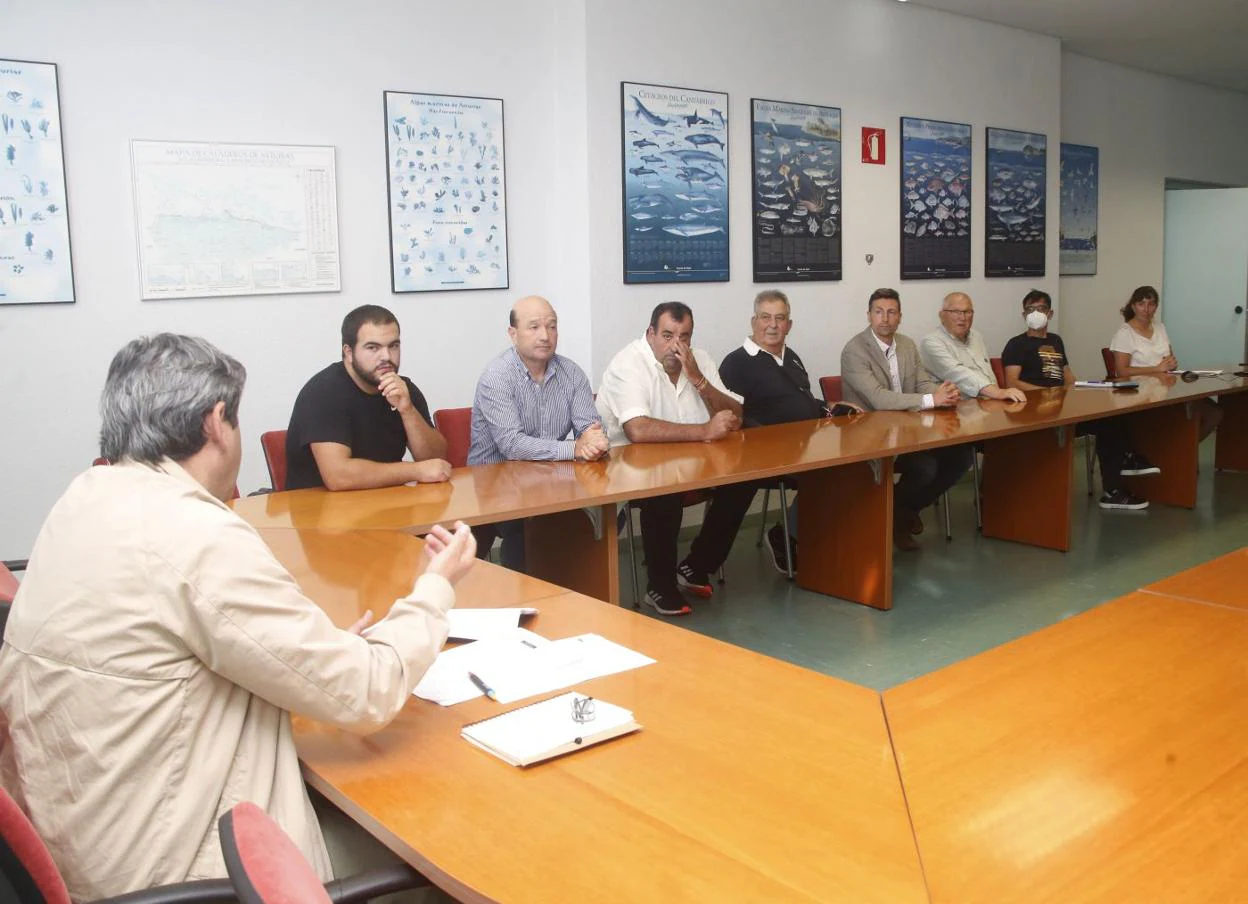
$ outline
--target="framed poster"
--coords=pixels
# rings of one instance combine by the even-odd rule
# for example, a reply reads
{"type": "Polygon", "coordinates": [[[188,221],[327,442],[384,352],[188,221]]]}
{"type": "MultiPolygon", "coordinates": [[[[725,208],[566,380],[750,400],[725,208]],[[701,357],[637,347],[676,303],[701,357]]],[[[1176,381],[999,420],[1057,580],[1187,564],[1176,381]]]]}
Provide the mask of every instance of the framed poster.
{"type": "Polygon", "coordinates": [[[498,99],[385,91],[384,96],[386,135],[392,289],[394,293],[481,289],[506,289],[509,285],[506,206],[503,100],[498,99]]]}
{"type": "Polygon", "coordinates": [[[1041,134],[988,127],[986,131],[986,158],[987,192],[985,236],[985,277],[1039,277],[1045,275],[1047,164],[1047,137],[1041,134]]]}
{"type": "Polygon", "coordinates": [[[727,93],[621,82],[623,217],[623,275],[625,284],[728,281],[729,275],[728,160],[727,93]]]}
{"type": "Polygon", "coordinates": [[[1095,275],[1097,271],[1099,168],[1099,149],[1095,147],[1060,143],[1060,214],[1059,275],[1095,275]]]}
{"type": "Polygon", "coordinates": [[[901,117],[901,279],[969,278],[971,272],[971,166],[972,130],[971,125],[907,117],[901,117]]]}
{"type": "Polygon", "coordinates": [[[0,304],[71,303],[75,301],[57,70],[57,64],[0,59],[0,300],[0,304]]]}
{"type": "Polygon", "coordinates": [[[340,291],[340,280],[336,201],[335,152],[333,147],[203,143],[132,140],[131,148],[141,292],[143,300],[325,292],[340,291]]]}
{"type": "Polygon", "coordinates": [[[816,281],[838,280],[842,277],[841,146],[841,109],[753,98],[751,102],[753,282],[816,281]]]}

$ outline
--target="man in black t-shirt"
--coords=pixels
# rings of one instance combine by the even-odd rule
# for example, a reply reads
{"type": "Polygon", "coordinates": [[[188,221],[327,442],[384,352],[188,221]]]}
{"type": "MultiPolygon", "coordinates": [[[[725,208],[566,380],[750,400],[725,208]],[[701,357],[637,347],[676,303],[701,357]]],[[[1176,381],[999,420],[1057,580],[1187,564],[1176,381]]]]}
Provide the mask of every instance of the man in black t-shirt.
{"type": "MultiPolygon", "coordinates": [[[[719,368],[720,377],[726,387],[743,398],[743,423],[745,427],[778,424],[822,417],[826,414],[824,402],[812,395],[810,378],[801,359],[787,344],[787,337],[792,327],[791,310],[787,296],[779,290],[770,289],[761,291],[755,298],[750,337],[739,347],[726,356],[719,368]]],[[[774,566],[787,575],[783,527],[777,523],[767,534],[774,566]]],[[[796,499],[788,511],[789,543],[789,560],[796,568],[796,499]]]]}
{"type": "Polygon", "coordinates": [[[411,482],[442,482],[449,478],[451,467],[445,459],[447,441],[432,425],[429,409],[421,391],[407,378],[400,376],[400,327],[390,310],[369,304],[348,313],[341,326],[342,359],[313,376],[297,396],[286,436],[287,490],[314,487],[341,490],[393,486],[411,482]],[[409,450],[414,461],[402,460],[409,450]]]}
{"type": "MultiPolygon", "coordinates": [[[[1051,297],[1043,291],[1033,289],[1023,299],[1023,310],[1028,330],[1008,341],[1002,354],[1007,386],[1024,391],[1074,385],[1075,377],[1069,365],[1061,337],[1047,330],[1053,311],[1051,297]]],[[[1120,419],[1109,418],[1078,424],[1075,435],[1093,435],[1096,439],[1096,449],[1104,491],[1099,501],[1100,508],[1139,510],[1149,507],[1147,501],[1128,492],[1122,477],[1156,474],[1161,471],[1132,449],[1126,428],[1120,419]]]]}

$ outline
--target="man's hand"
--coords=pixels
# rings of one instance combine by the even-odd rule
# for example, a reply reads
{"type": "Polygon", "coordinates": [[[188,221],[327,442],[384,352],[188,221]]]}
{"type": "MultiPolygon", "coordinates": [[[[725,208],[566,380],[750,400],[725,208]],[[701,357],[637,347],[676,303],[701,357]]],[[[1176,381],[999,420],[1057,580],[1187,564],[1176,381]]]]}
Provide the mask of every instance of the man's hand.
{"type": "Polygon", "coordinates": [[[413,479],[420,483],[437,483],[449,480],[452,468],[449,462],[442,459],[430,459],[413,463],[413,479]]]}
{"type": "Polygon", "coordinates": [[[414,410],[411,400],[410,392],[406,383],[396,372],[391,371],[382,376],[379,383],[379,390],[390,406],[401,414],[405,414],[414,410]]]}
{"type": "Polygon", "coordinates": [[[702,382],[703,376],[698,366],[691,348],[681,341],[676,341],[674,352],[681,362],[683,370],[689,382],[695,386],[702,382]]]}
{"type": "Polygon", "coordinates": [[[425,573],[441,575],[454,586],[474,565],[477,548],[477,543],[469,527],[462,522],[456,522],[453,534],[441,525],[435,525],[425,539],[425,554],[430,558],[425,573]]]}
{"type": "Polygon", "coordinates": [[[1026,395],[1022,390],[1015,388],[1004,388],[990,385],[984,387],[979,394],[983,398],[1015,402],[1026,402],[1026,395]]]}
{"type": "Polygon", "coordinates": [[[372,610],[368,609],[362,617],[346,629],[350,633],[360,636],[372,624],[374,617],[372,610]]]}
{"type": "Polygon", "coordinates": [[[852,413],[861,414],[865,413],[865,409],[854,403],[842,400],[834,403],[824,403],[823,408],[824,417],[832,417],[832,411],[839,406],[843,406],[851,409],[852,413]]]}
{"type": "Polygon", "coordinates": [[[956,406],[960,398],[960,393],[956,385],[948,381],[946,381],[939,386],[933,394],[933,403],[934,407],[951,407],[956,406]]]}
{"type": "Polygon", "coordinates": [[[576,440],[574,446],[574,456],[577,460],[586,461],[594,461],[602,457],[609,450],[609,442],[599,422],[595,422],[585,429],[576,440]]]}
{"type": "Polygon", "coordinates": [[[704,441],[711,442],[719,440],[740,428],[740,420],[734,412],[725,409],[715,413],[705,425],[704,441]]]}

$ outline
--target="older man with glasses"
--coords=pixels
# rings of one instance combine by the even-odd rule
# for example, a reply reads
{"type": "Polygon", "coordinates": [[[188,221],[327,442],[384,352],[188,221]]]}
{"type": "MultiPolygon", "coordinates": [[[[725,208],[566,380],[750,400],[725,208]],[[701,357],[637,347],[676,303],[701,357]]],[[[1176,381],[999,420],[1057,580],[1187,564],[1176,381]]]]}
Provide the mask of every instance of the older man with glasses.
{"type": "Polygon", "coordinates": [[[1025,402],[1025,395],[1020,389],[999,387],[990,364],[986,345],[982,334],[973,328],[974,310],[971,298],[964,292],[953,292],[945,297],[939,314],[941,327],[926,336],[921,342],[921,354],[924,365],[935,378],[955,384],[963,398],[982,398],[1025,402]]]}

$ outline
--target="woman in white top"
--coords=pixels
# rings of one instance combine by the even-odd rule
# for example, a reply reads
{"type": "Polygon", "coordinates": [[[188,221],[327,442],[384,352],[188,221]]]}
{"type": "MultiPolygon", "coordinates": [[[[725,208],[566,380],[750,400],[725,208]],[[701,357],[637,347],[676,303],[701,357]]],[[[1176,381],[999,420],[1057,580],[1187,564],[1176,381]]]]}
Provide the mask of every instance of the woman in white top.
{"type": "MultiPolygon", "coordinates": [[[[1117,379],[1124,379],[1146,374],[1166,374],[1180,368],[1163,323],[1155,317],[1160,299],[1154,287],[1145,285],[1136,289],[1128,302],[1121,310],[1125,323],[1117,330],[1109,346],[1113,354],[1117,379]]],[[[1222,418],[1222,410],[1210,399],[1202,399],[1196,403],[1201,422],[1200,435],[1202,440],[1215,430],[1222,418]]]]}

